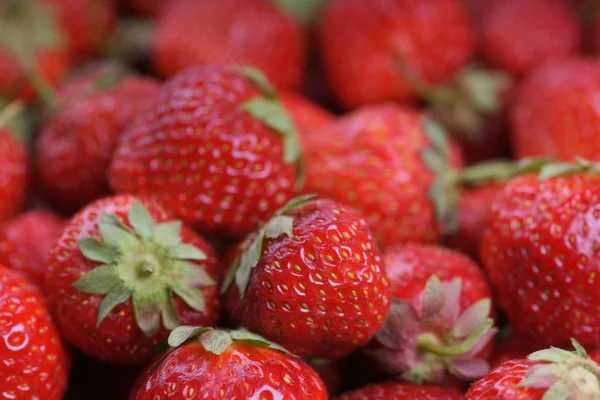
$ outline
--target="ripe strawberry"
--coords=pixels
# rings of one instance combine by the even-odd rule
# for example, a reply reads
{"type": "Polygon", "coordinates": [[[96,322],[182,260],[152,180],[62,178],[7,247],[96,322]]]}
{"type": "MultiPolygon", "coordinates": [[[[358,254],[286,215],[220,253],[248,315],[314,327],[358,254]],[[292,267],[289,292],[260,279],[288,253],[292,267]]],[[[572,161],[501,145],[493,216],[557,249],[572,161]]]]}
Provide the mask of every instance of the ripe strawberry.
{"type": "Polygon", "coordinates": [[[279,343],[295,354],[304,357],[340,358],[368,341],[381,327],[389,307],[387,279],[379,253],[364,220],[356,213],[330,200],[310,200],[311,195],[292,200],[258,231],[252,234],[225,259],[227,265],[231,265],[224,280],[223,290],[227,290],[224,301],[227,312],[234,322],[279,343]]]}
{"type": "Polygon", "coordinates": [[[572,353],[562,349],[554,348],[539,351],[532,354],[526,359],[508,361],[493,370],[489,375],[474,383],[465,395],[463,400],[490,400],[494,399],[517,400],[576,399],[596,399],[600,397],[600,367],[597,363],[600,359],[600,353],[593,354],[591,359],[580,345],[575,342],[576,351],[572,353]]]}
{"type": "Polygon", "coordinates": [[[47,293],[61,331],[71,343],[90,356],[109,363],[128,365],[144,364],[151,357],[154,348],[178,323],[210,326],[217,321],[219,306],[218,292],[215,286],[216,260],[211,249],[203,239],[179,222],[171,219],[163,209],[153,202],[126,195],[120,195],[99,200],[87,206],[68,222],[63,234],[51,252],[46,278],[47,293]]]}
{"type": "Polygon", "coordinates": [[[434,246],[416,244],[403,246],[384,253],[384,260],[390,283],[390,294],[393,299],[390,311],[383,327],[377,334],[366,351],[377,361],[381,370],[416,383],[449,384],[452,377],[467,381],[480,378],[489,372],[489,366],[486,360],[489,356],[489,351],[484,351],[497,330],[492,328],[493,320],[489,318],[492,308],[489,288],[481,271],[471,260],[459,253],[434,246]]]}
{"type": "Polygon", "coordinates": [[[483,8],[479,20],[481,47],[484,59],[493,67],[521,76],[538,66],[553,60],[564,60],[572,57],[581,51],[581,37],[580,28],[576,17],[566,5],[546,0],[492,0],[483,8]]]}
{"type": "Polygon", "coordinates": [[[190,327],[179,327],[170,334],[169,343],[174,348],[161,358],[142,375],[130,396],[130,400],[153,400],[165,395],[172,397],[192,400],[209,399],[280,399],[299,400],[304,399],[327,400],[327,392],[317,373],[301,361],[286,353],[283,348],[257,335],[245,330],[229,331],[190,327]]]}
{"type": "Polygon", "coordinates": [[[304,33],[298,24],[268,0],[185,0],[172,3],[166,8],[159,19],[153,47],[153,59],[155,66],[162,75],[169,77],[191,66],[210,64],[233,64],[253,66],[263,71],[276,87],[284,89],[296,89],[300,84],[304,73],[306,46],[304,33]]]}
{"type": "Polygon", "coordinates": [[[491,285],[515,332],[538,341],[542,345],[563,345],[572,337],[585,345],[594,347],[600,345],[600,321],[594,305],[600,301],[596,272],[600,264],[599,244],[595,229],[600,219],[600,177],[597,173],[599,167],[581,160],[576,164],[551,164],[544,166],[539,174],[530,174],[515,178],[509,182],[493,204],[489,224],[482,245],[481,258],[491,285]]]}
{"type": "Polygon", "coordinates": [[[541,155],[569,161],[578,156],[595,160],[600,160],[600,118],[596,111],[596,100],[600,92],[600,63],[581,59],[554,63],[535,70],[522,84],[512,111],[512,138],[515,155],[520,158],[541,155]]]}
{"type": "Polygon", "coordinates": [[[535,340],[531,339],[512,333],[504,339],[495,347],[494,352],[490,361],[491,368],[495,368],[507,361],[516,360],[527,358],[527,356],[535,351],[541,350],[542,346],[535,340]]]}
{"type": "Polygon", "coordinates": [[[44,279],[47,266],[49,253],[56,240],[62,234],[65,222],[59,217],[47,211],[31,211],[20,215],[0,226],[0,264],[20,272],[39,288],[44,291],[44,279]]]}
{"type": "Polygon", "coordinates": [[[115,152],[110,171],[110,185],[118,192],[139,194],[159,201],[167,210],[180,217],[188,224],[203,232],[233,236],[247,233],[266,220],[292,197],[301,155],[293,124],[278,100],[274,91],[260,72],[250,68],[208,66],[192,68],[179,74],[164,85],[159,94],[156,104],[128,131],[115,152]]]}
{"type": "Polygon", "coordinates": [[[408,383],[385,382],[368,386],[342,395],[334,398],[333,400],[404,400],[408,399],[429,400],[458,400],[462,399],[461,393],[455,389],[432,386],[425,386],[408,383]]]}
{"type": "Polygon", "coordinates": [[[416,110],[390,105],[364,107],[307,136],[305,141],[306,161],[306,192],[319,194],[356,208],[367,220],[380,246],[385,247],[410,242],[437,242],[451,224],[451,207],[455,194],[449,187],[450,170],[461,165],[460,152],[447,141],[441,128],[424,114],[416,110]]]}
{"type": "Polygon", "coordinates": [[[290,92],[281,93],[281,102],[293,121],[299,133],[301,138],[306,134],[324,126],[334,121],[336,117],[327,110],[305,98],[297,94],[290,92]]]}
{"type": "Polygon", "coordinates": [[[96,88],[85,96],[79,96],[79,101],[69,100],[62,109],[43,126],[37,142],[38,170],[41,184],[46,196],[57,209],[68,213],[76,211],[81,207],[109,193],[107,173],[111,158],[120,136],[131,123],[154,102],[158,94],[159,84],[155,80],[133,75],[118,76],[104,75],[96,79],[96,88]]]}
{"type": "Polygon", "coordinates": [[[58,331],[52,324],[50,315],[45,308],[41,294],[19,274],[0,265],[0,335],[3,339],[0,343],[0,369],[1,395],[3,399],[29,399],[60,400],[65,392],[68,376],[69,363],[68,356],[62,345],[58,331]]]}
{"type": "Polygon", "coordinates": [[[460,0],[333,0],[325,10],[321,20],[319,36],[322,56],[330,84],[340,103],[347,108],[388,101],[405,101],[415,99],[417,94],[413,82],[415,78],[429,84],[441,84],[450,81],[458,71],[466,65],[472,57],[475,49],[475,36],[465,7],[460,0]]]}

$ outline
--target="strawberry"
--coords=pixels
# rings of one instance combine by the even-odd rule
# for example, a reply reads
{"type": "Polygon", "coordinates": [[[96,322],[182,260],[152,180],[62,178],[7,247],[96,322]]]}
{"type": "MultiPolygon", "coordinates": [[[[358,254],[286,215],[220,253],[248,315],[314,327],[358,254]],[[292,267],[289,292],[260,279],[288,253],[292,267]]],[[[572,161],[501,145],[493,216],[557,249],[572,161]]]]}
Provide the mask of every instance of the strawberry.
{"type": "Polygon", "coordinates": [[[494,321],[489,318],[492,308],[490,290],[482,273],[474,263],[462,254],[430,245],[406,245],[383,253],[390,284],[390,294],[393,300],[386,322],[366,351],[373,356],[383,371],[389,374],[400,375],[403,379],[418,383],[449,384],[451,376],[468,382],[483,377],[490,371],[487,361],[489,351],[484,351],[497,331],[492,327],[494,321]]]}
{"type": "Polygon", "coordinates": [[[485,60],[492,66],[521,77],[536,67],[551,61],[569,59],[581,51],[581,37],[580,28],[576,17],[566,5],[546,0],[491,0],[483,7],[479,20],[481,51],[485,60]]]}
{"type": "Polygon", "coordinates": [[[420,111],[393,105],[368,106],[341,118],[308,136],[305,141],[306,161],[306,193],[317,193],[353,207],[364,215],[382,248],[407,242],[437,242],[452,224],[451,211],[456,193],[449,189],[451,170],[461,165],[460,153],[445,137],[442,128],[420,111]]]}
{"type": "Polygon", "coordinates": [[[321,54],[331,87],[341,104],[348,109],[363,105],[388,101],[402,101],[413,100],[418,96],[412,81],[416,78],[429,84],[442,84],[451,80],[472,58],[475,48],[475,36],[466,8],[460,0],[333,0],[326,8],[320,22],[319,37],[321,54]]]}
{"type": "Polygon", "coordinates": [[[293,121],[301,137],[306,134],[324,126],[334,121],[336,117],[327,110],[305,98],[292,92],[285,92],[280,95],[281,102],[293,121]]]}
{"type": "Polygon", "coordinates": [[[114,155],[109,173],[111,187],[118,192],[139,194],[159,201],[167,210],[183,219],[186,223],[203,232],[236,236],[252,231],[261,222],[266,220],[293,196],[301,153],[293,124],[281,105],[272,87],[261,73],[252,68],[207,66],[191,68],[168,81],[160,91],[157,102],[125,135],[114,155]]]}
{"type": "Polygon", "coordinates": [[[600,263],[598,238],[595,230],[600,218],[600,167],[581,159],[578,163],[558,163],[544,165],[539,174],[528,174],[512,179],[493,203],[490,219],[482,244],[481,259],[498,300],[516,333],[534,339],[542,345],[563,345],[573,338],[585,345],[595,347],[600,346],[600,321],[594,305],[599,301],[599,286],[595,278],[600,263]]]}
{"type": "Polygon", "coordinates": [[[325,387],[315,371],[301,361],[288,354],[283,348],[255,334],[244,330],[230,331],[185,326],[175,329],[169,337],[169,344],[174,348],[163,356],[142,375],[130,396],[130,400],[153,400],[165,395],[175,398],[183,398],[192,400],[209,399],[272,399],[301,400],[306,399],[327,400],[327,393],[325,387]]]}
{"type": "Polygon", "coordinates": [[[210,326],[217,321],[219,306],[218,292],[215,286],[216,272],[216,259],[208,244],[199,236],[172,218],[156,203],[126,195],[101,199],[90,204],[68,221],[64,231],[51,252],[46,278],[47,293],[61,331],[72,344],[90,356],[105,362],[127,365],[142,364],[149,360],[156,344],[181,323],[210,326]]]}
{"type": "Polygon", "coordinates": [[[455,389],[446,388],[435,386],[425,386],[408,383],[385,382],[383,383],[375,384],[350,392],[344,394],[340,396],[333,398],[333,400],[404,400],[408,399],[429,400],[458,400],[462,399],[461,393],[455,389]]]}
{"type": "Polygon", "coordinates": [[[495,368],[507,361],[522,359],[527,358],[527,356],[535,351],[541,350],[542,346],[535,340],[531,339],[512,333],[508,337],[504,338],[495,348],[490,363],[491,367],[495,368]]]}
{"type": "Polygon", "coordinates": [[[67,213],[76,211],[81,207],[109,193],[107,173],[111,158],[120,136],[133,120],[149,107],[158,95],[159,85],[155,80],[130,74],[120,77],[106,74],[99,77],[96,81],[96,88],[91,90],[86,96],[80,96],[78,101],[70,100],[43,126],[37,142],[38,168],[41,185],[47,197],[56,208],[67,213]]]}
{"type": "Polygon", "coordinates": [[[0,335],[3,339],[0,343],[0,382],[2,382],[0,395],[5,399],[29,399],[60,400],[65,392],[68,377],[69,361],[58,332],[52,324],[50,315],[46,309],[40,292],[19,274],[0,265],[0,335]]]}
{"type": "Polygon", "coordinates": [[[388,283],[380,256],[366,223],[358,214],[333,201],[303,196],[292,200],[261,228],[249,236],[224,259],[229,266],[222,288],[226,291],[224,302],[227,312],[234,322],[279,343],[295,354],[304,357],[340,358],[368,341],[382,325],[389,307],[388,294],[388,283]]]}
{"type": "Polygon", "coordinates": [[[600,367],[597,363],[600,359],[600,353],[592,354],[591,358],[578,343],[574,342],[576,352],[571,352],[556,348],[547,349],[533,353],[526,359],[508,361],[493,370],[489,375],[474,383],[465,395],[463,400],[490,400],[494,399],[517,400],[574,399],[596,399],[600,397],[600,386],[598,382],[600,378],[600,367]]]}
{"type": "Polygon", "coordinates": [[[263,71],[276,87],[284,89],[296,89],[300,84],[304,73],[306,46],[304,33],[298,24],[268,0],[185,0],[174,2],[166,7],[159,20],[154,40],[152,56],[156,69],[163,75],[169,77],[191,66],[207,64],[227,64],[250,65],[263,71]]]}
{"type": "Polygon", "coordinates": [[[24,275],[40,289],[44,290],[44,279],[50,250],[63,231],[65,221],[48,211],[30,211],[0,225],[0,264],[20,272],[24,275]]]}
{"type": "Polygon", "coordinates": [[[600,92],[600,64],[596,61],[580,59],[553,63],[539,68],[531,73],[521,86],[511,115],[513,148],[516,156],[520,158],[534,156],[549,156],[569,162],[573,157],[578,156],[596,160],[600,159],[600,118],[596,111],[596,99],[600,92]]]}

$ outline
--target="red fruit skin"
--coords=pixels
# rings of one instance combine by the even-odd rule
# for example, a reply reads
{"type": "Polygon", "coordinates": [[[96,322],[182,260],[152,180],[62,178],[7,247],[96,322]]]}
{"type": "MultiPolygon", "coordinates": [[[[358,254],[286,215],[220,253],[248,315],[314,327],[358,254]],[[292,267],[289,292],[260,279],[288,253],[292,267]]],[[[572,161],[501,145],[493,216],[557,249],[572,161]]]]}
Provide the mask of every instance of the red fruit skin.
{"type": "Polygon", "coordinates": [[[435,386],[419,385],[410,383],[389,382],[370,385],[354,391],[346,393],[332,399],[334,400],[405,400],[409,399],[428,400],[458,400],[462,399],[462,394],[455,389],[435,386]]]}
{"type": "Polygon", "coordinates": [[[596,100],[600,92],[600,63],[591,60],[578,59],[574,60],[552,63],[533,71],[525,80],[519,90],[511,115],[513,149],[516,157],[521,158],[532,156],[548,156],[562,160],[570,161],[576,156],[596,160],[600,160],[600,118],[596,110],[596,100]]]}
{"type": "MultiPolygon", "coordinates": [[[[168,335],[169,331],[163,327],[154,335],[146,336],[137,328],[130,300],[115,307],[97,328],[96,326],[98,308],[104,296],[83,293],[71,286],[83,274],[95,268],[99,264],[84,258],[78,246],[78,240],[89,237],[100,238],[97,223],[102,212],[115,215],[125,220],[129,209],[136,200],[140,200],[157,223],[173,220],[159,205],[154,202],[128,195],[119,195],[98,200],[88,205],[67,222],[64,232],[50,253],[49,265],[46,274],[46,291],[56,316],[56,321],[66,339],[89,356],[105,362],[122,365],[140,365],[149,361],[157,344],[168,335]]],[[[182,325],[212,326],[217,320],[219,311],[218,287],[210,286],[201,289],[206,301],[206,309],[204,313],[196,311],[187,306],[178,296],[173,295],[176,309],[182,325]]],[[[216,259],[211,248],[203,239],[184,225],[181,231],[182,242],[194,245],[208,255],[207,260],[195,264],[202,266],[211,278],[216,279],[216,259]]]]}
{"type": "Polygon", "coordinates": [[[71,213],[91,202],[110,193],[108,186],[107,173],[111,158],[120,136],[131,123],[156,100],[160,86],[158,82],[152,79],[131,75],[122,79],[115,87],[86,96],[79,96],[78,100],[68,99],[66,104],[41,130],[37,145],[39,178],[46,197],[56,208],[66,213],[71,213]]]}
{"type": "Polygon", "coordinates": [[[301,82],[306,64],[306,39],[301,28],[293,18],[285,14],[267,0],[182,0],[174,3],[165,9],[159,20],[153,46],[153,61],[156,68],[163,76],[170,77],[187,68],[198,65],[214,64],[229,65],[233,64],[253,66],[263,71],[276,87],[288,89],[297,89],[301,82]]]}
{"type": "Polygon", "coordinates": [[[232,67],[194,67],[169,80],[161,89],[156,104],[131,127],[114,153],[109,175],[111,187],[117,192],[138,194],[159,201],[169,211],[183,219],[187,224],[204,233],[234,236],[245,234],[267,219],[293,196],[297,167],[283,162],[283,137],[242,109],[244,103],[260,93],[255,84],[232,67]],[[184,131],[195,132],[195,135],[181,135],[184,131]]]}
{"type": "Polygon", "coordinates": [[[490,66],[520,76],[549,61],[570,59],[581,51],[582,42],[580,28],[577,18],[566,5],[546,0],[503,0],[490,2],[488,6],[482,8],[482,12],[479,19],[481,50],[484,58],[490,66]]]}
{"type": "Polygon", "coordinates": [[[490,221],[483,240],[481,258],[489,280],[498,300],[516,333],[536,340],[541,345],[564,345],[574,338],[584,346],[594,348],[600,345],[600,320],[595,305],[599,303],[599,284],[596,277],[600,261],[599,245],[597,233],[600,228],[600,176],[576,174],[542,181],[535,175],[527,175],[511,180],[493,204],[490,221]]]}
{"type": "Polygon", "coordinates": [[[44,286],[45,271],[47,267],[49,253],[56,240],[63,232],[65,221],[53,213],[46,211],[31,211],[20,215],[0,226],[0,264],[20,272],[39,288],[43,291],[44,286]]]}
{"type": "Polygon", "coordinates": [[[315,371],[301,361],[279,351],[243,343],[235,343],[220,355],[216,355],[204,349],[200,342],[195,341],[171,351],[153,369],[142,375],[130,396],[130,400],[152,400],[165,395],[192,400],[209,400],[221,398],[234,400],[251,399],[269,399],[302,400],[306,399],[327,400],[327,391],[315,371]]]}
{"type": "Polygon", "coordinates": [[[399,64],[404,63],[406,68],[423,81],[432,84],[442,84],[452,79],[456,73],[468,63],[475,51],[475,35],[465,5],[458,0],[334,0],[325,10],[320,22],[319,37],[321,54],[331,88],[342,105],[347,108],[354,108],[362,105],[392,101],[402,101],[414,100],[417,94],[399,64]]]}
{"type": "Polygon", "coordinates": [[[470,189],[465,189],[461,194],[458,205],[458,217],[459,221],[457,230],[451,234],[448,239],[448,243],[451,247],[460,251],[475,260],[479,260],[481,245],[486,227],[490,218],[491,210],[491,206],[496,197],[502,192],[504,185],[499,183],[492,183],[470,189]]]}
{"type": "Polygon", "coordinates": [[[302,138],[304,135],[316,130],[334,121],[335,120],[335,116],[327,110],[323,108],[319,105],[310,101],[310,100],[292,92],[280,93],[280,99],[285,108],[288,112],[302,138]]]}
{"type": "MultiPolygon", "coordinates": [[[[447,229],[442,222],[436,220],[434,204],[427,193],[436,176],[426,166],[421,157],[421,151],[431,146],[422,124],[424,114],[416,110],[392,105],[366,106],[307,136],[305,141],[306,179],[305,192],[318,194],[346,204],[355,208],[366,218],[381,248],[412,242],[436,243],[447,229]]],[[[462,166],[460,150],[454,146],[451,151],[451,166],[457,168],[462,166]]]]}
{"type": "Polygon", "coordinates": [[[24,144],[19,140],[7,129],[0,127],[0,223],[5,221],[16,215],[25,205],[29,191],[31,171],[30,172],[29,158],[24,144]]]}
{"type": "Polygon", "coordinates": [[[60,400],[65,392],[68,378],[69,362],[68,356],[63,346],[58,332],[52,324],[50,315],[44,306],[44,302],[39,291],[18,273],[0,265],[0,379],[2,383],[0,395],[3,399],[31,399],[60,400]]]}
{"type": "Polygon", "coordinates": [[[513,333],[511,335],[504,339],[495,347],[494,352],[490,361],[491,368],[493,369],[508,361],[522,359],[526,359],[528,355],[544,348],[535,340],[520,336],[513,333]]]}
{"type": "MultiPolygon", "coordinates": [[[[289,351],[301,357],[338,358],[343,357],[359,346],[366,343],[382,326],[389,307],[387,279],[380,256],[365,222],[357,213],[328,199],[310,201],[287,215],[294,218],[293,236],[289,238],[285,235],[275,239],[264,238],[260,262],[252,269],[245,295],[241,297],[237,286],[234,282],[226,292],[223,302],[232,321],[283,346],[289,351]]],[[[224,265],[229,266],[248,245],[248,240],[225,256],[224,265]]]]}

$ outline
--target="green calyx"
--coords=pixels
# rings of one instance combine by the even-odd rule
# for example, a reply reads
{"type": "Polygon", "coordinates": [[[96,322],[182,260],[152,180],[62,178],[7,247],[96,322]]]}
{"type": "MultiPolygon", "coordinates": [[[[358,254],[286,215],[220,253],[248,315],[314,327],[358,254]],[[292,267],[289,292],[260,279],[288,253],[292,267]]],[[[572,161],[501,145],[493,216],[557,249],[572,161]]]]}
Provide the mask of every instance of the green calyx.
{"type": "Polygon", "coordinates": [[[327,4],[328,0],[305,0],[301,1],[295,0],[274,0],[275,4],[304,25],[310,25],[318,18],[321,12],[327,4]]]}
{"type": "Polygon", "coordinates": [[[540,363],[530,367],[525,378],[519,383],[518,387],[548,388],[541,400],[568,400],[572,399],[589,400],[595,400],[600,399],[600,366],[590,358],[586,351],[576,340],[572,339],[572,343],[575,351],[573,352],[553,347],[532,353],[528,358],[533,361],[539,361],[540,363]]]}
{"type": "Polygon", "coordinates": [[[6,128],[12,132],[16,132],[20,129],[14,124],[19,124],[19,115],[23,112],[25,108],[22,102],[17,100],[7,104],[6,106],[0,108],[0,129],[6,128]]]}
{"type": "Polygon", "coordinates": [[[157,224],[140,201],[135,201],[128,212],[128,221],[132,228],[126,227],[116,216],[103,213],[100,218],[98,226],[103,241],[91,237],[79,240],[80,251],[87,259],[102,264],[82,276],[72,286],[85,293],[104,295],[98,311],[97,320],[98,326],[116,306],[131,299],[136,322],[139,328],[147,335],[152,335],[160,329],[160,320],[169,331],[179,326],[179,319],[173,303],[173,294],[179,295],[188,306],[197,311],[202,312],[206,310],[204,295],[198,288],[215,285],[215,281],[199,266],[193,262],[206,260],[208,255],[193,245],[182,243],[180,235],[181,221],[173,221],[157,224]]]}
{"type": "Polygon", "coordinates": [[[223,293],[235,282],[239,290],[240,298],[243,298],[249,281],[252,270],[259,263],[261,256],[263,243],[265,239],[274,239],[284,235],[292,238],[293,230],[293,218],[285,214],[287,214],[296,209],[315,197],[315,195],[303,195],[290,200],[286,205],[276,212],[272,219],[262,226],[254,235],[251,242],[229,268],[227,272],[220,292],[223,293]]]}

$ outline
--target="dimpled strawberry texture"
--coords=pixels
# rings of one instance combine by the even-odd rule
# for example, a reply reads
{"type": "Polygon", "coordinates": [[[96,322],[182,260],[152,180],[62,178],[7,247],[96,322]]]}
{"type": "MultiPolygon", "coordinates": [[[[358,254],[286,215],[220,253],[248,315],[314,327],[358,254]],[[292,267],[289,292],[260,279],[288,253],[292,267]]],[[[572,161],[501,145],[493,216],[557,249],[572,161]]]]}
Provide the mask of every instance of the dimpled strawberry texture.
{"type": "Polygon", "coordinates": [[[19,399],[61,400],[66,387],[69,367],[68,356],[61,343],[59,333],[52,324],[50,315],[44,307],[44,303],[40,293],[18,273],[0,266],[0,398],[8,400],[19,399]]]}
{"type": "Polygon", "coordinates": [[[293,164],[284,162],[284,152],[282,136],[242,109],[245,102],[261,94],[256,85],[236,69],[225,67],[195,67],[181,73],[166,83],[160,91],[156,105],[143,115],[125,135],[114,154],[109,175],[111,186],[118,192],[139,194],[159,201],[170,212],[181,217],[187,224],[204,232],[238,235],[249,232],[287,202],[293,196],[297,167],[293,164]]]}
{"type": "Polygon", "coordinates": [[[4,222],[18,213],[24,207],[28,193],[30,176],[29,159],[24,144],[13,136],[11,132],[0,127],[0,223],[4,222]]]}
{"type": "Polygon", "coordinates": [[[333,400],[430,400],[458,400],[462,399],[462,394],[455,389],[435,386],[417,385],[409,383],[387,382],[364,387],[353,392],[349,392],[334,398],[333,400]]]}

